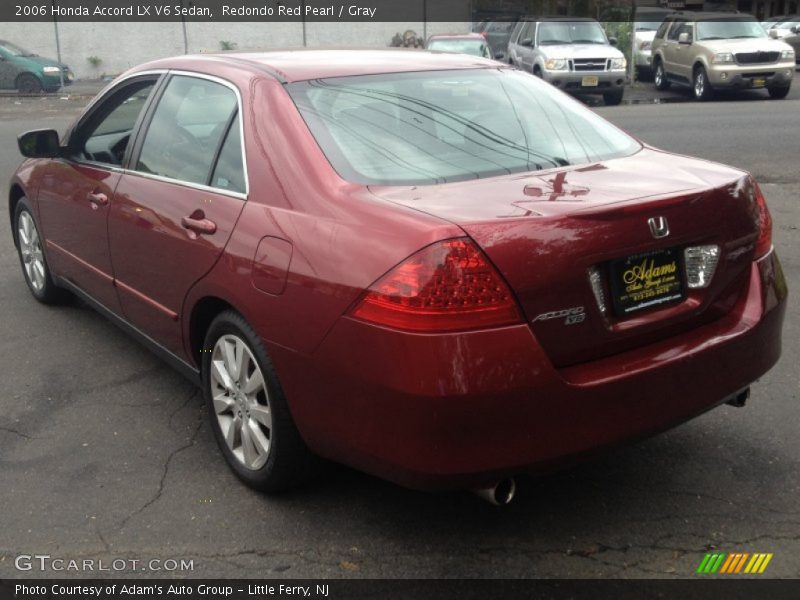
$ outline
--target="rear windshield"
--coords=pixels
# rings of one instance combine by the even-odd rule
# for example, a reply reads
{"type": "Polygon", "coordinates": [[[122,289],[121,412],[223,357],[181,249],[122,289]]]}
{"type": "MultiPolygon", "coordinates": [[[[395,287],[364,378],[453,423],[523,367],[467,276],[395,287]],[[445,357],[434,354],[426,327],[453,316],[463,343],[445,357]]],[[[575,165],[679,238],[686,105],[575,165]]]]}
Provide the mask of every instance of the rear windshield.
{"type": "Polygon", "coordinates": [[[289,84],[287,88],[321,148],[334,168],[344,179],[358,183],[384,185],[421,185],[458,181],[586,163],[629,155],[641,149],[639,144],[585,107],[532,75],[515,70],[504,68],[449,71],[436,71],[322,79],[289,84]]]}

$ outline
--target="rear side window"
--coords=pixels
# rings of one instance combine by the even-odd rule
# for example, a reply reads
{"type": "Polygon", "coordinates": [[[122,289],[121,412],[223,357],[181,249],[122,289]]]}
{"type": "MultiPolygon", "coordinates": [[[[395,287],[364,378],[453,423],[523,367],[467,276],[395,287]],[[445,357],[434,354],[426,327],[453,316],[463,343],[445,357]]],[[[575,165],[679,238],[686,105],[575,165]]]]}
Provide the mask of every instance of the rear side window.
{"type": "Polygon", "coordinates": [[[211,181],[211,186],[216,188],[225,189],[240,193],[246,193],[246,188],[241,141],[240,119],[238,113],[230,127],[228,134],[220,152],[211,181]]]}
{"type": "Polygon", "coordinates": [[[209,80],[186,76],[174,76],[170,80],[158,103],[145,137],[136,169],[143,172],[190,183],[208,185],[217,153],[238,107],[236,93],[226,86],[209,80]]]}

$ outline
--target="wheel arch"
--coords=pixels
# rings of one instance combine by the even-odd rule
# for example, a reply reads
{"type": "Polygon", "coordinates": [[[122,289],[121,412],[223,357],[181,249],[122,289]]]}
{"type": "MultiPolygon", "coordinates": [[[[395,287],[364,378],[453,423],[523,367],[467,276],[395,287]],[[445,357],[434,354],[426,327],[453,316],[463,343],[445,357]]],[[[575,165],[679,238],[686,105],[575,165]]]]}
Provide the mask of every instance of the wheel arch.
{"type": "Polygon", "coordinates": [[[14,221],[14,217],[18,203],[24,197],[26,197],[26,193],[22,187],[18,182],[13,182],[9,192],[9,219],[15,246],[18,248],[18,241],[14,221]]]}
{"type": "Polygon", "coordinates": [[[213,321],[218,315],[227,310],[232,310],[242,314],[231,303],[217,296],[208,295],[202,297],[193,305],[189,319],[189,350],[193,359],[199,368],[202,364],[202,356],[204,340],[210,326],[213,321]]]}
{"type": "Polygon", "coordinates": [[[14,87],[18,89],[20,77],[21,78],[25,76],[29,75],[37,79],[41,84],[44,88],[45,82],[43,76],[33,71],[29,70],[25,70],[18,72],[14,79],[14,87]]]}
{"type": "Polygon", "coordinates": [[[692,74],[694,75],[699,67],[701,67],[708,71],[708,66],[703,58],[699,57],[694,61],[694,62],[692,66],[692,74]]]}

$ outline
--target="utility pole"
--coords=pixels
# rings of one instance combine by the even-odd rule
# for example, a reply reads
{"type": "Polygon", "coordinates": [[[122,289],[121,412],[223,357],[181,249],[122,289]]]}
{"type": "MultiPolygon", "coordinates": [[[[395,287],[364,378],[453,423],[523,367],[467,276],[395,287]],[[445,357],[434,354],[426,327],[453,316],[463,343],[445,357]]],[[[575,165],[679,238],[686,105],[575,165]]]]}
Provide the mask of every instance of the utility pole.
{"type": "Polygon", "coordinates": [[[54,28],[57,54],[57,58],[59,65],[60,88],[64,88],[64,77],[63,68],[61,67],[62,61],[60,43],[58,24],[55,8],[56,0],[52,0],[54,28]]]}
{"type": "MultiPolygon", "coordinates": [[[[188,54],[188,40],[186,20],[183,10],[181,11],[181,16],[182,30],[184,46],[184,55],[188,54]]],[[[180,4],[182,10],[184,7],[183,4],[184,0],[180,0],[180,4]]],[[[190,4],[191,7],[191,1],[190,4]]]]}
{"type": "Polygon", "coordinates": [[[635,84],[635,73],[636,39],[636,0],[631,0],[632,6],[631,14],[630,47],[631,50],[629,68],[630,66],[630,83],[635,84]]]}

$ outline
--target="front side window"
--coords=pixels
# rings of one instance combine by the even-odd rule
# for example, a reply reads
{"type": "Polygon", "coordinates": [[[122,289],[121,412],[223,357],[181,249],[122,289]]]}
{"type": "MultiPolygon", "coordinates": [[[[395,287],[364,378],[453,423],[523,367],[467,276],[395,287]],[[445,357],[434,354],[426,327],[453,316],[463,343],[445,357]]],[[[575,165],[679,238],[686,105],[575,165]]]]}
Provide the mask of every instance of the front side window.
{"type": "Polygon", "coordinates": [[[585,163],[629,155],[641,148],[638,143],[584,107],[530,74],[508,69],[477,69],[456,71],[407,73],[323,79],[289,84],[287,88],[327,158],[342,177],[357,183],[387,185],[421,185],[457,181],[585,163]]]}
{"type": "Polygon", "coordinates": [[[144,79],[126,85],[120,89],[111,93],[107,99],[102,100],[86,123],[77,130],[70,141],[70,145],[77,158],[115,166],[122,165],[135,126],[155,86],[155,80],[144,79]]]}
{"type": "Polygon", "coordinates": [[[225,85],[204,79],[187,76],[172,76],[159,101],[148,128],[136,167],[139,171],[190,183],[207,185],[210,179],[212,168],[222,141],[238,109],[237,97],[234,91],[225,85]]]}
{"type": "Polygon", "coordinates": [[[685,21],[678,21],[676,20],[672,26],[670,30],[668,35],[668,39],[672,41],[677,41],[680,33],[684,31],[687,24],[685,21]]]}

